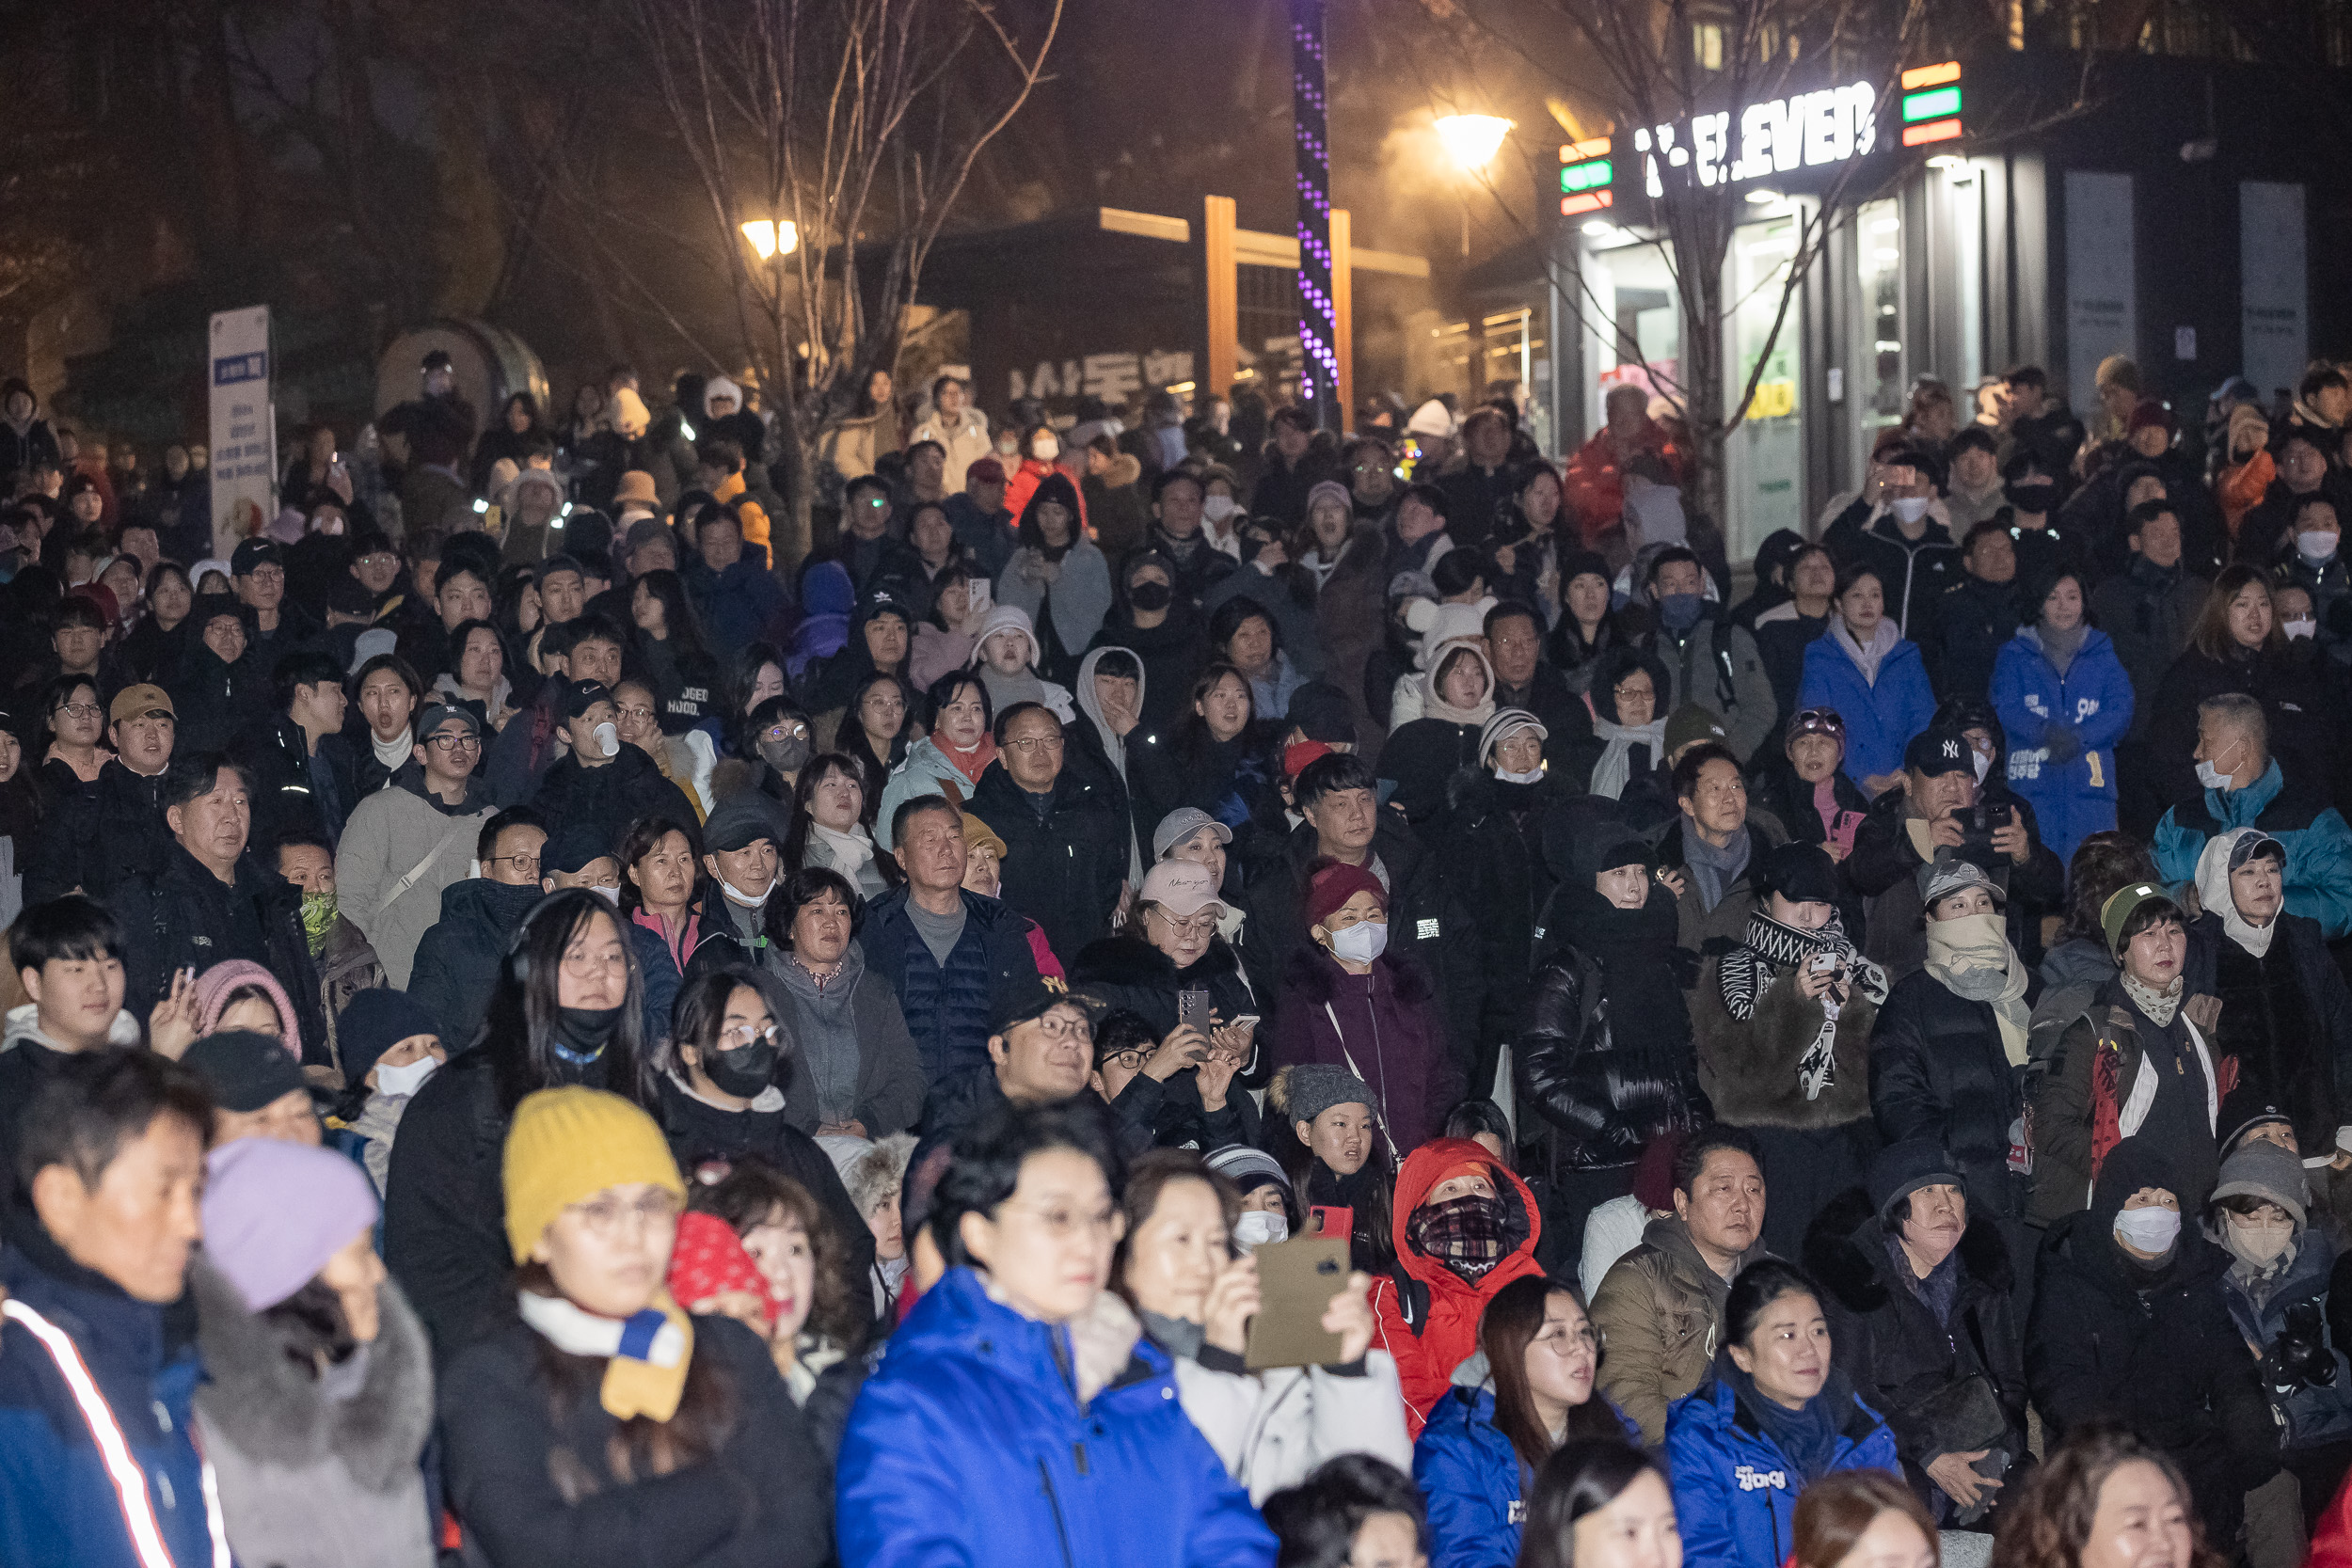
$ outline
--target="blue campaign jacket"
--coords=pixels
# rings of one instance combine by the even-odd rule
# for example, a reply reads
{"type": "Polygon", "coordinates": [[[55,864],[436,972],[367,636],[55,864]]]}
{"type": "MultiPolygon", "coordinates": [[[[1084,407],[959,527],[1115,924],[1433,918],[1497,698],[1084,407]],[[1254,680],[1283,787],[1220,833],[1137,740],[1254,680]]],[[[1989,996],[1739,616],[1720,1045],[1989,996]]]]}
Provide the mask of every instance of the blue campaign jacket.
{"type": "Polygon", "coordinates": [[[2062,678],[2043,651],[2037,627],[2028,625],[2002,646],[1995,659],[1990,697],[2009,739],[2007,775],[2010,788],[2032,804],[2040,835],[2063,865],[2089,833],[2114,829],[2117,823],[2115,745],[2130,733],[2135,708],[2134,689],[2106,633],[2090,628],[2062,678]],[[2073,729],[2080,753],[2069,763],[2054,762],[2044,736],[2053,722],[2073,729]]]}
{"type": "Polygon", "coordinates": [[[977,1274],[959,1267],[928,1292],[895,1336],[850,1412],[836,1467],[836,1533],[843,1568],[906,1568],[932,1564],[972,1568],[1272,1568],[1277,1541],[1179,1403],[1169,1361],[1149,1339],[1138,1339],[1125,1372],[1081,1408],[1069,1382],[1067,1333],[991,1301],[977,1274]]]}
{"type": "Polygon", "coordinates": [[[2209,837],[2234,828],[2252,827],[2278,840],[2286,852],[2283,885],[2287,911],[2316,920],[2329,942],[2352,933],[2352,828],[2328,800],[2327,791],[2301,780],[2290,786],[2275,757],[2260,778],[2237,791],[2205,790],[2201,802],[2169,809],[2157,826],[2154,840],[2155,861],[2162,878],[2176,884],[2194,881],[2197,862],[2209,837]]]}
{"type": "MultiPolygon", "coordinates": [[[[1780,1568],[1793,1550],[1793,1515],[1800,1485],[1779,1449],[1742,1407],[1731,1385],[1716,1376],[1670,1406],[1664,1444],[1686,1568],[1780,1568]]],[[[1832,1469],[1879,1468],[1901,1476],[1893,1435],[1878,1415],[1849,1393],[1852,1407],[1838,1439],[1832,1469]]]]}
{"type": "MultiPolygon", "coordinates": [[[[1414,1447],[1413,1474],[1426,1503],[1432,1541],[1431,1568],[1512,1568],[1520,1557],[1525,1495],[1533,1481],[1532,1473],[1495,1422],[1496,1400],[1486,1360],[1482,1352],[1463,1362],[1447,1392],[1437,1402],[1414,1447]]],[[[1611,1406],[1630,1445],[1641,1447],[1640,1426],[1611,1406]]]]}
{"type": "MultiPolygon", "coordinates": [[[[190,1437],[191,1401],[200,1370],[192,1343],[167,1358],[162,1307],[139,1302],[58,1255],[45,1270],[14,1245],[0,1253],[0,1280],[10,1296],[68,1335],[97,1385],[139,1466],[160,1535],[177,1568],[210,1568],[215,1559],[200,1462],[190,1437]]],[[[0,1561],[11,1568],[141,1568],[119,1497],[108,1476],[90,1429],[56,1361],[28,1327],[10,1318],[0,1328],[0,1561]]]]}
{"type": "Polygon", "coordinates": [[[1917,644],[1908,640],[1899,641],[1882,658],[1875,683],[1867,683],[1833,631],[1805,645],[1799,698],[1800,707],[1829,707],[1838,712],[1846,724],[1847,741],[1843,770],[1854,781],[1901,770],[1904,749],[1911,737],[1928,726],[1937,705],[1917,644]]]}

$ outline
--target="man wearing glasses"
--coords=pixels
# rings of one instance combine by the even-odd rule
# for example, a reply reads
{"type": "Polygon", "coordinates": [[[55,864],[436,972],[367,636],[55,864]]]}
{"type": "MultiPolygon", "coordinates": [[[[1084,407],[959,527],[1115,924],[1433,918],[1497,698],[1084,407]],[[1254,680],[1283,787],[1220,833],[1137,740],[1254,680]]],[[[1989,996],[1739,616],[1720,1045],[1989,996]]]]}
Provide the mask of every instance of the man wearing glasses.
{"type": "Polygon", "coordinates": [[[453,1052],[470,1045],[478,1033],[512,938],[542,895],[543,854],[548,836],[545,823],[528,807],[516,807],[490,817],[480,829],[471,851],[479,872],[449,884],[440,894],[439,917],[416,945],[408,996],[432,1013],[441,1026],[441,1037],[453,1052]]]}
{"type": "Polygon", "coordinates": [[[1065,1101],[1086,1090],[1094,1066],[1093,1025],[1102,1005],[1092,996],[1058,990],[1041,979],[999,1006],[987,1045],[990,1064],[972,1068],[933,1085],[926,1106],[925,1137],[951,1136],[1004,1102],[1027,1105],[1065,1101]]]}
{"type": "Polygon", "coordinates": [[[342,911],[358,927],[375,948],[390,987],[407,989],[420,941],[442,914],[442,891],[469,876],[476,835],[496,810],[487,791],[473,776],[483,750],[479,721],[465,708],[436,703],[425,707],[417,719],[411,761],[394,775],[389,787],[367,796],[352,811],[337,849],[335,874],[342,911]]]}
{"type": "Polygon", "coordinates": [[[1061,725],[1050,709],[1036,702],[1021,702],[997,713],[994,730],[1001,756],[985,770],[974,791],[969,810],[993,831],[1006,844],[1000,898],[1042,927],[1052,950],[1066,961],[1110,928],[1111,917],[1122,896],[1129,856],[1126,820],[1103,788],[1065,766],[1065,740],[1061,725]]]}
{"type": "Polygon", "coordinates": [[[310,639],[322,629],[303,610],[286,602],[287,576],[282,547],[268,538],[247,538],[237,546],[231,558],[234,591],[246,611],[248,645],[258,668],[272,669],[278,659],[310,639]]]}

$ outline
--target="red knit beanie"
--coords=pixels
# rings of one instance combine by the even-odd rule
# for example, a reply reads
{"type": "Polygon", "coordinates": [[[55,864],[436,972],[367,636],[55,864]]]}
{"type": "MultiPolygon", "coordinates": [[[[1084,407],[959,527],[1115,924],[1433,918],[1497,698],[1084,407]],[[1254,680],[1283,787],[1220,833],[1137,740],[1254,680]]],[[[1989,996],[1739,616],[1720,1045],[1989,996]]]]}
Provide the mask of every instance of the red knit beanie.
{"type": "Polygon", "coordinates": [[[1311,867],[1305,911],[1310,927],[1324,925],[1327,917],[1359,893],[1370,892],[1385,914],[1389,896],[1376,877],[1367,868],[1326,858],[1311,867]]]}
{"type": "Polygon", "coordinates": [[[759,1297],[769,1322],[773,1323],[776,1306],[770,1294],[768,1283],[733,1229],[716,1215],[691,1212],[680,1216],[666,1281],[674,1300],[691,1312],[698,1304],[728,1291],[744,1291],[759,1297]]]}

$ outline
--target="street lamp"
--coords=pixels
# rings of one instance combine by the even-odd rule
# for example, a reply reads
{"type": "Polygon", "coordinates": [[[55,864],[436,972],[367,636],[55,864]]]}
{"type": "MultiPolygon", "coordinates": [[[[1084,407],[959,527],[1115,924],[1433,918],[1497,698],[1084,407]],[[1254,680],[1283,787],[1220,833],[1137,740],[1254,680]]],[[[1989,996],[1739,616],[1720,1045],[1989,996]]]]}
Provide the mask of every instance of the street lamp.
{"type": "MultiPolygon", "coordinates": [[[[1448,157],[1466,181],[1476,176],[1492,161],[1514,122],[1503,118],[1485,115],[1451,115],[1436,119],[1435,127],[1448,157]]],[[[1470,214],[1467,183],[1463,194],[1461,255],[1470,256],[1470,214]]]]}
{"type": "Polygon", "coordinates": [[[741,231],[761,261],[768,261],[781,255],[788,255],[797,249],[798,242],[797,225],[791,221],[750,220],[739,225],[741,231]]]}

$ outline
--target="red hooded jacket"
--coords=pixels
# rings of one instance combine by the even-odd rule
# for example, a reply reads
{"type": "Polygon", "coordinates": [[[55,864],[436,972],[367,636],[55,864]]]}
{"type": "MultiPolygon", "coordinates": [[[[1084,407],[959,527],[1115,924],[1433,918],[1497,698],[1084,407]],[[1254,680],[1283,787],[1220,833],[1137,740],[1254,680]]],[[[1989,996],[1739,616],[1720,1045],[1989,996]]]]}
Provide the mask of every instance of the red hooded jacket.
{"type": "Polygon", "coordinates": [[[1396,1180],[1391,1234],[1398,1262],[1394,1272],[1375,1278],[1372,1294],[1377,1347],[1389,1351],[1397,1362],[1410,1433],[1417,1438],[1430,1410],[1444,1394],[1456,1367],[1477,1350],[1480,1321],[1487,1302],[1514,1278],[1543,1274],[1534,1256],[1542,1227],[1538,1208],[1525,1183],[1474,1141],[1437,1138],[1408,1154],[1396,1180]],[[1441,1262],[1419,1253],[1407,1237],[1408,1221],[1443,1170],[1467,1159],[1486,1163],[1506,1213],[1506,1232],[1518,1238],[1516,1246],[1476,1284],[1468,1283],[1441,1262]]]}

